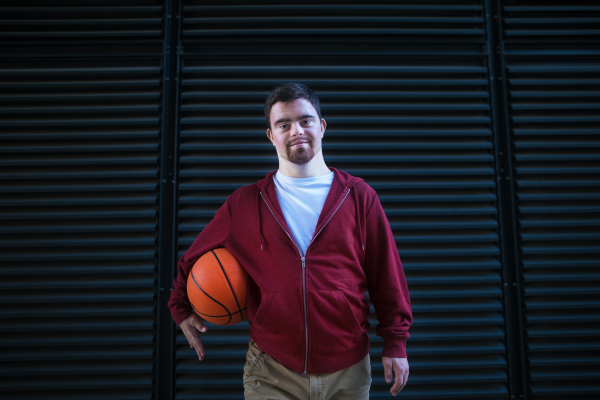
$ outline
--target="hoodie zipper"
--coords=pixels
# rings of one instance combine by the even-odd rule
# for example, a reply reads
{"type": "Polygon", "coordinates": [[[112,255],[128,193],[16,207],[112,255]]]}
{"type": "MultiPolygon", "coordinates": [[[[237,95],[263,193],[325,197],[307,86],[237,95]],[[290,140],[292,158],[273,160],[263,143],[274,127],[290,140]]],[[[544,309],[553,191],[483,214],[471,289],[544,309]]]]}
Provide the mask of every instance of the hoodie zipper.
{"type": "Polygon", "coordinates": [[[304,373],[307,373],[308,345],[308,333],[307,314],[306,291],[306,277],[305,262],[309,247],[335,214],[350,192],[350,188],[348,191],[332,214],[322,227],[313,237],[307,246],[307,248],[304,256],[302,256],[299,248],[291,236],[279,221],[264,197],[261,190],[260,194],[271,213],[283,230],[294,244],[301,258],[302,264],[302,288],[303,298],[304,316],[305,338],[305,350],[304,369],[304,373]]]}

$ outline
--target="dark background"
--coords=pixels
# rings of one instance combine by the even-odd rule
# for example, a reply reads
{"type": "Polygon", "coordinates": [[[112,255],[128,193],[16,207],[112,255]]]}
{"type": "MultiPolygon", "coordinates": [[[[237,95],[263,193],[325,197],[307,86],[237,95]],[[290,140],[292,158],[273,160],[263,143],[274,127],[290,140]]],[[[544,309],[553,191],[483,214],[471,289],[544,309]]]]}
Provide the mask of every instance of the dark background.
{"type": "MultiPolygon", "coordinates": [[[[271,88],[290,81],[303,81],[318,93],[328,125],[323,144],[326,164],[363,178],[377,191],[393,229],[411,293],[414,321],[408,346],[411,379],[399,397],[414,399],[588,399],[600,395],[600,45],[600,5],[586,1],[294,1],[189,1],[171,0],[25,1],[0,3],[0,397],[4,399],[243,399],[242,370],[248,340],[247,323],[225,328],[211,326],[203,338],[208,355],[201,363],[174,324],[166,307],[177,261],[230,193],[242,185],[253,183],[278,167],[275,150],[266,137],[262,104],[271,88]]],[[[372,331],[373,399],[390,398],[380,361],[381,342],[372,331]]]]}

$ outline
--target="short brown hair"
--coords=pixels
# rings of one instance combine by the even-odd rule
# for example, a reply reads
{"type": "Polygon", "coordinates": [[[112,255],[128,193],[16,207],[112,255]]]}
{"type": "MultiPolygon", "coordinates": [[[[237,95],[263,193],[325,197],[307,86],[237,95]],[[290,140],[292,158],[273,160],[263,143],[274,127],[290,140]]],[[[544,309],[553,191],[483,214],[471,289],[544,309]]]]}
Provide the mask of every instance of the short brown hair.
{"type": "Polygon", "coordinates": [[[267,98],[264,106],[264,110],[268,128],[270,129],[270,112],[273,105],[278,102],[290,102],[300,98],[303,98],[309,101],[315,109],[318,115],[319,121],[321,118],[320,101],[311,88],[301,83],[295,83],[291,82],[282,85],[274,89],[267,98]]]}

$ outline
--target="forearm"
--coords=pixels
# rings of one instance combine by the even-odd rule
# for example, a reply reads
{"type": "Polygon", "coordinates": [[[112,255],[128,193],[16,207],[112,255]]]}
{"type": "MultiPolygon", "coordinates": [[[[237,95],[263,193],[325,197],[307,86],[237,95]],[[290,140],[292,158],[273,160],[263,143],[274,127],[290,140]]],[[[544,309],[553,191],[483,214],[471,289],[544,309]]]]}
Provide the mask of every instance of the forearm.
{"type": "Polygon", "coordinates": [[[405,275],[390,226],[379,200],[375,198],[367,216],[367,240],[366,269],[370,299],[374,306],[379,323],[375,331],[384,341],[383,357],[406,358],[406,340],[409,336],[408,330],[412,322],[411,304],[405,275]]]}

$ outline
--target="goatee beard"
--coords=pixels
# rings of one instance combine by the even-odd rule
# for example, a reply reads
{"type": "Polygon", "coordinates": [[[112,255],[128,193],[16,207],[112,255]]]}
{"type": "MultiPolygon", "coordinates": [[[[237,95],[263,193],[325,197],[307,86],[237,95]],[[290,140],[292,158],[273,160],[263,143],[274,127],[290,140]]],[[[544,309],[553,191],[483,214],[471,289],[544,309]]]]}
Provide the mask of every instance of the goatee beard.
{"type": "Polygon", "coordinates": [[[315,155],[312,142],[308,142],[308,148],[300,147],[295,149],[290,146],[286,146],[286,159],[292,163],[299,165],[302,165],[307,163],[313,159],[315,155]]]}

